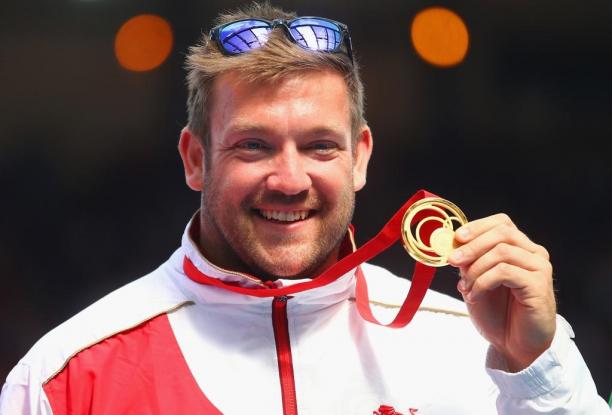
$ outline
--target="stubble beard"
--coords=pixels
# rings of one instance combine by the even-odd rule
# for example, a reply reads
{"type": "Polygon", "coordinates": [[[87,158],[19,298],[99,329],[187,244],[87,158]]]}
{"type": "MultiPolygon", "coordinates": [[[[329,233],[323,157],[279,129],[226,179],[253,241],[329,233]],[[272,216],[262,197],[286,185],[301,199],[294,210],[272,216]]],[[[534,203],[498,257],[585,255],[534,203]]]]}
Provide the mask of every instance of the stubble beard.
{"type": "Polygon", "coordinates": [[[221,200],[213,194],[215,190],[206,179],[202,192],[201,229],[200,240],[202,246],[207,246],[206,241],[216,244],[212,251],[217,254],[214,258],[208,257],[212,262],[223,268],[250,274],[264,280],[310,278],[315,277],[315,273],[323,271],[322,267],[336,251],[345,236],[354,211],[355,197],[353,190],[347,187],[339,197],[335,209],[328,203],[317,198],[319,209],[316,214],[320,216],[317,234],[311,237],[295,250],[290,246],[293,239],[291,235],[285,238],[279,238],[273,242],[277,252],[271,254],[264,247],[252,227],[253,213],[251,209],[255,200],[266,199],[269,195],[261,195],[247,198],[239,207],[240,211],[228,214],[227,207],[221,205],[221,200]],[[212,239],[206,234],[206,230],[215,234],[212,239]],[[295,266],[295,261],[299,261],[299,265],[295,266]]]}

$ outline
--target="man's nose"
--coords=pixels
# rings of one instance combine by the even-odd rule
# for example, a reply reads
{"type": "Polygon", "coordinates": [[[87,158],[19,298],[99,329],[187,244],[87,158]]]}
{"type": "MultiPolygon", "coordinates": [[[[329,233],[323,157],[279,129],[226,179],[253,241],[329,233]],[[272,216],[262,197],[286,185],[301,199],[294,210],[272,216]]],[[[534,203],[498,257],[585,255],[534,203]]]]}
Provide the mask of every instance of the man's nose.
{"type": "Polygon", "coordinates": [[[311,179],[305,167],[305,161],[303,157],[296,148],[285,148],[276,155],[272,161],[273,165],[273,171],[268,177],[266,182],[268,190],[276,191],[288,195],[295,195],[305,191],[311,187],[312,183],[311,179]]]}

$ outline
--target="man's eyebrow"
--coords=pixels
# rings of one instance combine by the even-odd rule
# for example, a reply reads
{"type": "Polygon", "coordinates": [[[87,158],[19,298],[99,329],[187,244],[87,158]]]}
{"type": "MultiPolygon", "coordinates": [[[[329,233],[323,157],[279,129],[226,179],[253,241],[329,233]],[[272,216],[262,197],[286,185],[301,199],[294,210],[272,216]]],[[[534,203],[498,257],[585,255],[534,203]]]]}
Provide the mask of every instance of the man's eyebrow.
{"type": "Polygon", "coordinates": [[[337,129],[332,127],[324,126],[320,126],[322,127],[317,127],[307,130],[300,134],[300,138],[313,139],[320,139],[325,138],[338,140],[342,140],[345,136],[341,129],[337,129]]]}
{"type": "Polygon", "coordinates": [[[252,124],[235,124],[228,127],[227,132],[231,134],[237,135],[247,134],[260,135],[258,136],[265,135],[273,134],[273,130],[263,126],[256,124],[252,124]]]}
{"type": "MultiPolygon", "coordinates": [[[[254,137],[277,136],[281,135],[277,130],[258,124],[246,123],[248,124],[238,124],[232,125],[227,128],[226,132],[232,135],[253,135],[254,137]]],[[[295,137],[301,139],[316,139],[327,138],[331,139],[342,140],[345,136],[342,129],[331,126],[318,126],[301,132],[295,137]]]]}

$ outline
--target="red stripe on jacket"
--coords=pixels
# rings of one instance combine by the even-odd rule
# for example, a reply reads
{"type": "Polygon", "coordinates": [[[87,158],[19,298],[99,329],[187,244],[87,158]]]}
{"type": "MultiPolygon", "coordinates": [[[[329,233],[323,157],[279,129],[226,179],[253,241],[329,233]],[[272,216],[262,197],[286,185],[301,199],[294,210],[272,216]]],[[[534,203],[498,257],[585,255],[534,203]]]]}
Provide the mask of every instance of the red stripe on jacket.
{"type": "Polygon", "coordinates": [[[43,386],[55,415],[70,414],[120,414],[125,413],[170,414],[185,413],[222,414],[206,397],[197,384],[186,362],[172,331],[167,315],[162,314],[136,327],[108,338],[76,354],[60,372],[43,386]]]}

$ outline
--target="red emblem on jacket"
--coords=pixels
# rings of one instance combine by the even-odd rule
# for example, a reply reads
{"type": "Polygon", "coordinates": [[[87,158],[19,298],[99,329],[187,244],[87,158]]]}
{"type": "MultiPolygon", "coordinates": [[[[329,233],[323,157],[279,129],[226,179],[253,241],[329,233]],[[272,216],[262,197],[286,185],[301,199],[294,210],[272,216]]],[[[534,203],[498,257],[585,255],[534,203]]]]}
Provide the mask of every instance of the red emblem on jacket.
{"type": "MultiPolygon", "coordinates": [[[[373,411],[373,415],[402,415],[401,413],[396,411],[392,406],[385,405],[381,405],[378,409],[378,410],[373,411]]],[[[418,409],[413,408],[409,408],[409,411],[410,415],[417,415],[417,413],[418,409]]]]}

